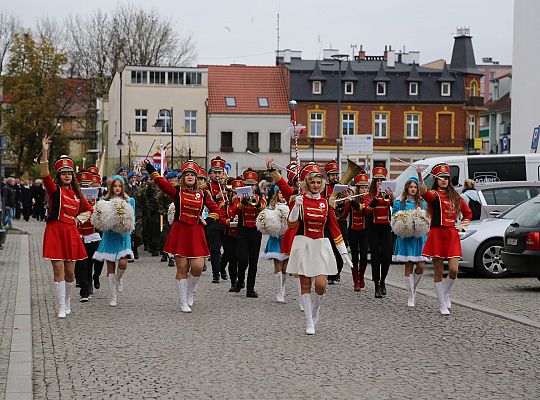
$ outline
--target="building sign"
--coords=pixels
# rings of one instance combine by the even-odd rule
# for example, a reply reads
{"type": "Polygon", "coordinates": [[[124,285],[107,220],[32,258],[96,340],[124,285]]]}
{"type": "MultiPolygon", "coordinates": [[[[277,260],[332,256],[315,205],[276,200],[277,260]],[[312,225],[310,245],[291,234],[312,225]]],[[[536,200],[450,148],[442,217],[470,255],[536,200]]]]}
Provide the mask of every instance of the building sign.
{"type": "Polygon", "coordinates": [[[533,133],[531,147],[531,149],[535,151],[536,152],[538,147],[540,132],[540,126],[534,128],[533,133]]]}
{"type": "Polygon", "coordinates": [[[360,135],[347,135],[343,136],[343,150],[342,152],[344,156],[352,156],[373,155],[373,135],[369,134],[362,134],[360,135]]]}

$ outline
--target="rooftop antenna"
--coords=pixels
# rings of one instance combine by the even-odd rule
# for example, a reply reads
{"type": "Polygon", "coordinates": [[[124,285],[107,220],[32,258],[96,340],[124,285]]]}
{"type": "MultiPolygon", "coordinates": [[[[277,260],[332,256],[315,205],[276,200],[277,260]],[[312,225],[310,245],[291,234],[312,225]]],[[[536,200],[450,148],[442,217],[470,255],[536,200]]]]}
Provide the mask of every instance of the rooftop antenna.
{"type": "Polygon", "coordinates": [[[277,50],[279,53],[280,47],[280,15],[278,11],[277,16],[277,50]]]}
{"type": "Polygon", "coordinates": [[[353,61],[356,53],[356,48],[358,47],[357,44],[351,44],[350,46],[352,50],[352,57],[353,61]]]}

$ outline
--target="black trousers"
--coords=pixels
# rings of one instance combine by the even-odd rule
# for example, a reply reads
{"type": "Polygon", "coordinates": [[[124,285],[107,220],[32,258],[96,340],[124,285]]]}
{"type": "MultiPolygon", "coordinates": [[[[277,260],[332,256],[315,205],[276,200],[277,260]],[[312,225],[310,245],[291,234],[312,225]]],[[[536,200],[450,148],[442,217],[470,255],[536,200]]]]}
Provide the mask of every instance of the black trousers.
{"type": "Polygon", "coordinates": [[[348,236],[349,243],[352,257],[352,263],[355,268],[358,268],[359,266],[364,269],[367,265],[368,259],[368,251],[369,247],[368,236],[369,234],[367,229],[357,230],[349,229],[348,236]]]}
{"type": "Polygon", "coordinates": [[[234,286],[236,283],[238,275],[238,263],[236,253],[236,237],[232,237],[225,234],[223,240],[223,253],[221,257],[221,265],[220,267],[222,272],[226,270],[227,265],[228,263],[228,267],[229,275],[231,282],[231,286],[234,286]]]}
{"type": "Polygon", "coordinates": [[[212,271],[213,277],[219,277],[221,269],[221,247],[223,242],[224,232],[224,226],[217,222],[212,222],[208,224],[206,229],[207,241],[210,253],[210,259],[212,267],[212,271]]]}
{"type": "Polygon", "coordinates": [[[371,256],[372,275],[374,283],[384,282],[389,270],[393,250],[392,241],[392,234],[390,224],[370,224],[368,231],[369,232],[368,237],[371,256]]]}
{"type": "Polygon", "coordinates": [[[92,287],[93,271],[98,277],[101,273],[104,262],[102,261],[93,260],[92,258],[99,246],[100,240],[88,243],[84,243],[88,258],[83,260],[76,261],[75,268],[75,274],[76,280],[80,287],[80,293],[81,297],[86,297],[93,292],[92,287]]]}
{"type": "Polygon", "coordinates": [[[32,204],[23,206],[22,213],[23,217],[25,221],[29,221],[30,217],[32,214],[32,204]]]}
{"type": "Polygon", "coordinates": [[[236,254],[238,262],[238,274],[237,281],[240,285],[244,281],[245,277],[246,269],[248,269],[247,281],[246,288],[248,293],[254,291],[257,270],[257,266],[262,238],[262,234],[255,228],[240,227],[237,229],[236,250],[236,254]]]}

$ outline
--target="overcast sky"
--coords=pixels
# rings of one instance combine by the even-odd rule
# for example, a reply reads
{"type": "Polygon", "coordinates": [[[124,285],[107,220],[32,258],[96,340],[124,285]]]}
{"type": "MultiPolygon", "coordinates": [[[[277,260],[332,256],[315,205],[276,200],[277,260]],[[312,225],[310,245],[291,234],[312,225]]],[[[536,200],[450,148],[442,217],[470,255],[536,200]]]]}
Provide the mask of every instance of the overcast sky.
{"type": "MultiPolygon", "coordinates": [[[[481,62],[481,57],[491,57],[503,64],[512,64],[512,50],[513,0],[454,0],[450,1],[430,0],[348,0],[334,1],[310,0],[246,0],[230,1],[134,0],[130,2],[158,11],[164,18],[171,18],[180,33],[191,33],[197,45],[199,63],[216,64],[241,63],[255,65],[272,65],[277,44],[277,13],[280,15],[280,49],[288,48],[302,51],[303,58],[319,58],[323,49],[331,46],[345,53],[352,54],[351,45],[363,45],[368,55],[382,55],[385,45],[389,44],[395,49],[420,50],[420,62],[424,63],[441,58],[450,60],[454,36],[457,27],[470,26],[477,64],[481,62]]],[[[15,13],[28,27],[44,16],[63,18],[69,14],[87,14],[98,8],[109,10],[119,4],[109,0],[76,1],[70,0],[6,0],[1,7],[15,13]]]]}

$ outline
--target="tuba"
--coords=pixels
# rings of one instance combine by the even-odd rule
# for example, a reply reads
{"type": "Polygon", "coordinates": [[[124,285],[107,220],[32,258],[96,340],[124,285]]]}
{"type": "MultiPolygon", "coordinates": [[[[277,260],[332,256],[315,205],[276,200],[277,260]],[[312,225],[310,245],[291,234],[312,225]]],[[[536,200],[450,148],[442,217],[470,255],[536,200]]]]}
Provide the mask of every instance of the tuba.
{"type": "Polygon", "coordinates": [[[348,159],[346,164],[348,164],[347,169],[339,181],[339,183],[345,185],[349,185],[356,175],[358,175],[363,169],[363,168],[352,161],[348,159]]]}

